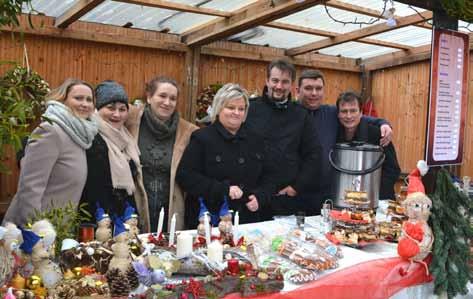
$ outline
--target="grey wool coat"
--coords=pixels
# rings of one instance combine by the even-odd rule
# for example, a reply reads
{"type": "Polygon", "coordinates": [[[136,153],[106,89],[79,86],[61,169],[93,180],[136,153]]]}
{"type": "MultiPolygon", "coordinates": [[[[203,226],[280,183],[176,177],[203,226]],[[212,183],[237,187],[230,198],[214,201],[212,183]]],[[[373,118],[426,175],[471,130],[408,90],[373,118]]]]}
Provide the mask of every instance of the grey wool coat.
{"type": "Polygon", "coordinates": [[[55,207],[64,207],[70,201],[75,208],[78,204],[86,181],[87,173],[86,152],[74,142],[64,130],[56,124],[44,122],[34,130],[33,134],[40,137],[30,138],[26,147],[25,155],[21,161],[21,169],[17,192],[10,205],[4,218],[4,222],[12,222],[18,225],[25,225],[35,210],[44,211],[53,205],[55,207]]]}

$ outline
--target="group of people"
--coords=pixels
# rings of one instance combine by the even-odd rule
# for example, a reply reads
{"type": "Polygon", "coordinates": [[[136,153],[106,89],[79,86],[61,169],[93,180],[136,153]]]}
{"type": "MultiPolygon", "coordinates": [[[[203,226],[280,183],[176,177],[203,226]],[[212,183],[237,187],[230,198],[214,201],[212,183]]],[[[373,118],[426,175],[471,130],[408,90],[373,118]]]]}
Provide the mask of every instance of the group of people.
{"type": "Polygon", "coordinates": [[[70,202],[77,207],[84,202],[91,215],[99,206],[111,215],[121,215],[129,204],[136,209],[142,231],[156,231],[160,209],[165,209],[164,231],[169,225],[170,215],[177,214],[177,229],[194,228],[198,222],[199,198],[203,200],[211,213],[217,213],[224,200],[233,211],[239,211],[241,224],[271,219],[275,215],[285,215],[302,212],[308,215],[319,214],[323,200],[332,196],[332,170],[327,155],[337,142],[357,140],[384,146],[387,159],[383,166],[381,198],[392,198],[394,184],[400,172],[392,142],[392,129],[385,120],[362,116],[360,98],[354,91],[340,94],[336,106],[323,104],[325,79],[321,71],[305,70],[299,76],[297,87],[297,101],[292,100],[291,91],[296,78],[294,65],[281,58],[270,63],[267,68],[266,86],[261,97],[250,100],[247,91],[237,84],[227,83],[215,94],[211,109],[211,124],[200,129],[179,116],[176,106],[179,95],[178,84],[170,78],[158,77],[148,82],[145,87],[146,105],[130,105],[126,90],[115,81],[107,80],[93,87],[85,81],[69,79],[47,96],[46,121],[33,131],[34,138],[29,139],[22,159],[18,190],[4,218],[19,225],[25,225],[36,210],[41,211],[54,207],[61,207],[70,202]]]}

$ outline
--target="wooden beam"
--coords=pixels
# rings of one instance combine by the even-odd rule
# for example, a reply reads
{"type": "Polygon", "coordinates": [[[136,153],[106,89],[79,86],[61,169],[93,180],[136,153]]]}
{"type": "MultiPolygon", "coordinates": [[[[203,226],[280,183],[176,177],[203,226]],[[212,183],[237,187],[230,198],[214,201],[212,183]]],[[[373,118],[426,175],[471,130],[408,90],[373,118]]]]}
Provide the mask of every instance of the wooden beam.
{"type": "Polygon", "coordinates": [[[159,0],[112,0],[116,2],[121,2],[131,4],[140,5],[148,7],[160,8],[178,11],[191,13],[208,15],[220,17],[230,17],[233,13],[213,9],[205,8],[198,7],[190,5],[182,4],[174,2],[159,0]]]}
{"type": "Polygon", "coordinates": [[[432,12],[426,11],[419,14],[415,14],[400,18],[396,20],[397,24],[398,25],[390,27],[385,23],[374,25],[350,32],[344,34],[333,38],[325,39],[321,41],[314,42],[298,47],[292,48],[287,50],[286,53],[289,56],[299,55],[304,53],[329,47],[351,41],[355,41],[364,37],[381,33],[408,26],[417,23],[426,19],[432,19],[432,12]]]}
{"type": "Polygon", "coordinates": [[[251,28],[286,16],[319,4],[324,0],[307,0],[303,1],[295,0],[260,0],[237,12],[230,18],[220,20],[187,35],[183,36],[183,41],[190,46],[197,46],[207,44],[213,41],[223,39],[237,33],[251,28]]]}
{"type": "Polygon", "coordinates": [[[202,47],[201,54],[204,55],[210,55],[215,56],[249,60],[270,62],[275,59],[284,58],[288,59],[291,62],[296,65],[314,68],[321,68],[345,71],[350,72],[361,72],[360,68],[355,59],[345,58],[333,56],[316,54],[312,54],[295,58],[285,56],[282,50],[280,55],[275,53],[264,53],[265,47],[253,46],[260,51],[253,51],[223,48],[221,47],[214,47],[210,45],[202,47]]]}
{"type": "MultiPolygon", "coordinates": [[[[131,46],[169,51],[182,52],[188,53],[189,47],[178,40],[178,36],[138,29],[117,27],[117,26],[92,23],[79,21],[75,23],[67,29],[59,29],[54,26],[54,18],[43,16],[30,16],[35,28],[31,28],[28,24],[28,18],[25,14],[20,17],[20,27],[13,29],[10,27],[0,27],[0,31],[11,32],[21,32],[38,36],[46,36],[56,38],[62,38],[88,41],[118,45],[131,46]]],[[[200,54],[224,57],[269,62],[277,58],[287,58],[297,65],[308,67],[330,69],[351,72],[360,72],[360,68],[358,64],[358,60],[344,57],[316,54],[307,54],[292,58],[285,56],[283,49],[252,45],[223,41],[219,41],[203,47],[200,54]]]]}
{"type": "MultiPolygon", "coordinates": [[[[74,29],[76,28],[58,29],[51,24],[52,17],[32,16],[32,20],[36,25],[32,29],[28,24],[27,18],[24,15],[21,21],[21,26],[16,28],[4,27],[0,28],[3,31],[22,32],[26,34],[30,34],[60,38],[64,38],[82,40],[120,45],[133,46],[139,47],[182,52],[187,51],[188,47],[184,44],[178,41],[171,41],[164,39],[157,39],[147,38],[144,34],[140,35],[136,33],[145,31],[137,29],[129,29],[118,27],[119,31],[117,33],[117,26],[98,24],[93,24],[96,30],[74,29]],[[124,34],[125,31],[130,34],[124,34]]],[[[90,23],[78,21],[73,27],[77,24],[90,24],[90,23]]],[[[167,34],[161,33],[152,33],[158,36],[164,36],[167,34]]]]}
{"type": "Polygon", "coordinates": [[[412,63],[429,59],[431,55],[431,45],[430,44],[426,45],[417,47],[409,52],[398,51],[363,60],[361,64],[363,68],[367,71],[372,71],[396,66],[406,64],[412,63]]]}
{"type": "Polygon", "coordinates": [[[362,73],[361,77],[362,81],[361,96],[363,102],[365,103],[371,98],[372,92],[372,73],[369,69],[368,71],[364,66],[361,66],[362,73]]]}
{"type": "Polygon", "coordinates": [[[187,115],[186,116],[187,120],[193,123],[195,122],[197,110],[197,103],[198,89],[200,73],[200,65],[201,47],[195,47],[189,49],[186,53],[185,69],[186,75],[186,99],[188,103],[187,115]]]}
{"type": "MultiPolygon", "coordinates": [[[[336,8],[342,10],[348,11],[373,17],[376,18],[380,17],[382,19],[387,19],[387,17],[383,16],[381,11],[376,10],[366,7],[356,5],[347,3],[348,2],[343,2],[336,0],[331,0],[327,2],[326,1],[326,6],[336,8]]],[[[419,24],[415,24],[414,27],[415,26],[431,30],[432,28],[433,27],[429,24],[423,23],[419,24]]],[[[395,15],[394,18],[398,19],[400,16],[395,15]]]]}
{"type": "Polygon", "coordinates": [[[80,0],[67,10],[60,16],[56,18],[55,23],[55,27],[62,28],[67,28],[71,24],[76,21],[99,5],[106,0],[80,0]]]}
{"type": "MultiPolygon", "coordinates": [[[[342,34],[334,32],[317,29],[310,28],[301,26],[278,22],[270,22],[264,26],[280,29],[309,34],[323,36],[333,38],[342,35],[342,34]]],[[[386,47],[404,50],[410,50],[414,48],[414,47],[402,44],[389,42],[368,38],[364,38],[357,40],[357,42],[368,44],[386,47]]]]}

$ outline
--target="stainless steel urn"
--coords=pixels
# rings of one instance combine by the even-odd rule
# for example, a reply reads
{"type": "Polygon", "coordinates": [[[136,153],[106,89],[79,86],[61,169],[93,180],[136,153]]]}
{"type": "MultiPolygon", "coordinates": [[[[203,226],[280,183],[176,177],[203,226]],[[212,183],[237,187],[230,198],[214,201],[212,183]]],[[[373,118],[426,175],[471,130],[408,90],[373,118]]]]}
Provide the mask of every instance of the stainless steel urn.
{"type": "Polygon", "coordinates": [[[344,201],[345,191],[356,191],[367,192],[370,208],[377,208],[378,203],[381,179],[381,167],[385,159],[385,155],[381,146],[358,142],[342,143],[336,144],[329,154],[330,165],[335,168],[333,185],[334,189],[336,207],[350,207],[344,201]]]}

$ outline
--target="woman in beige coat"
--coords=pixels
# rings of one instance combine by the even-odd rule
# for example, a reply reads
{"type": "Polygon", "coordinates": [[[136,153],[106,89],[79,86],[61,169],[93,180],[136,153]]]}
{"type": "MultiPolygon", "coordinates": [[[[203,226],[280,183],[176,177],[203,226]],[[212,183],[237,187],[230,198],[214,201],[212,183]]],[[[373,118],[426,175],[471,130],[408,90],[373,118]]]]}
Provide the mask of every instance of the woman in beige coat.
{"type": "Polygon", "coordinates": [[[156,231],[160,209],[164,208],[166,217],[164,221],[163,231],[166,231],[172,214],[177,213],[177,222],[176,229],[184,229],[184,194],[175,181],[176,170],[192,133],[198,127],[181,118],[176,110],[178,95],[178,85],[173,79],[158,77],[153,79],[146,84],[146,92],[147,102],[145,106],[135,107],[130,108],[130,114],[126,125],[131,134],[136,138],[141,154],[140,159],[142,164],[143,178],[144,185],[148,198],[151,231],[156,231]]]}
{"type": "Polygon", "coordinates": [[[43,116],[50,121],[43,123],[32,132],[34,137],[30,138],[26,147],[25,154],[21,161],[21,169],[18,186],[18,190],[10,205],[3,222],[12,222],[18,225],[25,225],[34,214],[35,210],[44,211],[51,207],[64,207],[70,201],[74,207],[78,205],[87,175],[86,149],[89,149],[98,130],[97,123],[91,116],[94,111],[95,101],[92,87],[86,82],[75,79],[67,79],[64,83],[47,96],[47,108],[43,116]]]}

